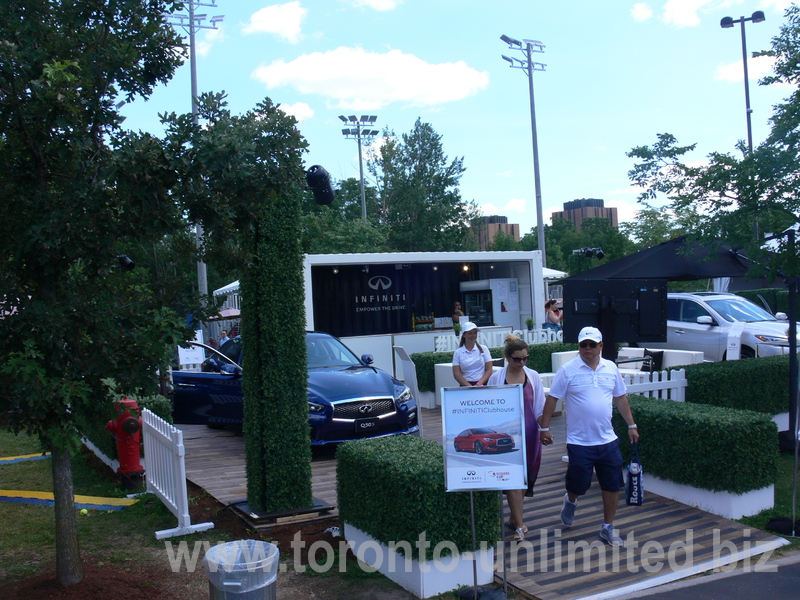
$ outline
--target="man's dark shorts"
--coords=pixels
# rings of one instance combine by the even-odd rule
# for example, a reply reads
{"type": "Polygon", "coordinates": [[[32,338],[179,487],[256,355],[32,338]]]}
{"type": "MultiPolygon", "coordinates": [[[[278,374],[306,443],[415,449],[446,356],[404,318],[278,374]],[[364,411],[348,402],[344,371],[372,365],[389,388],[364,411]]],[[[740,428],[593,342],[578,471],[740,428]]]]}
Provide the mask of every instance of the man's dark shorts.
{"type": "Polygon", "coordinates": [[[623,462],[618,439],[609,443],[595,446],[584,446],[572,444],[567,444],[569,463],[565,479],[567,491],[579,495],[584,495],[591,485],[593,467],[597,474],[598,482],[602,490],[616,492],[625,486],[622,471],[623,462]]]}

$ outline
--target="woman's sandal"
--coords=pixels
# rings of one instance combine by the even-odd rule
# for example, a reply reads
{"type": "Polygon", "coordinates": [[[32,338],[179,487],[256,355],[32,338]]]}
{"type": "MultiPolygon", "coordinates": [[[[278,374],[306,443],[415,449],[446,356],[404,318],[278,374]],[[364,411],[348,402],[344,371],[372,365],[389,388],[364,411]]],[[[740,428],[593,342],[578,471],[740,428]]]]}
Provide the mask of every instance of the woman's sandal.
{"type": "Polygon", "coordinates": [[[517,541],[521,541],[525,539],[525,534],[527,530],[527,528],[523,526],[524,527],[517,528],[513,537],[513,540],[517,541]]]}
{"type": "Polygon", "coordinates": [[[520,528],[518,528],[510,521],[506,523],[506,526],[511,530],[513,530],[522,529],[523,533],[527,533],[528,532],[528,528],[524,525],[520,528]]]}

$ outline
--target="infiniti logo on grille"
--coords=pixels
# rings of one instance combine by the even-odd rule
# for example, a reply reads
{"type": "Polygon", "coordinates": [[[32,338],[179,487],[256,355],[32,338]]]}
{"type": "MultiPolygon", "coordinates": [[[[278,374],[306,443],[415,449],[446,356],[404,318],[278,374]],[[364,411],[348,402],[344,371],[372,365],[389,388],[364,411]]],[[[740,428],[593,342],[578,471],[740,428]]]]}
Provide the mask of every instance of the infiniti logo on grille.
{"type": "Polygon", "coordinates": [[[387,290],[392,286],[392,282],[390,278],[386,276],[375,276],[368,281],[368,285],[371,289],[376,290],[387,290]]]}
{"type": "Polygon", "coordinates": [[[372,405],[366,404],[359,406],[358,409],[359,413],[363,414],[367,414],[371,413],[373,409],[372,405]]]}

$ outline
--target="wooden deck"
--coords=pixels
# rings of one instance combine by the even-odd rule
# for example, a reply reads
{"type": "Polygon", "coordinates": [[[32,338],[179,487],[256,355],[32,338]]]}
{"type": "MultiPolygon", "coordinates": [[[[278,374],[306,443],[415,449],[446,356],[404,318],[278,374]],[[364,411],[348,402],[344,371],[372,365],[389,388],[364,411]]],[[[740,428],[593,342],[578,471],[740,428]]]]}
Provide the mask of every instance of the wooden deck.
{"type": "MultiPolygon", "coordinates": [[[[731,562],[731,558],[746,559],[755,567],[759,555],[785,543],[782,539],[645,491],[645,504],[640,507],[627,507],[622,500],[614,523],[627,545],[621,549],[613,549],[601,543],[598,534],[602,518],[602,500],[596,481],[580,502],[573,527],[564,529],[559,517],[564,491],[565,422],[563,417],[555,417],[551,424],[556,440],[556,445],[544,448],[542,465],[533,498],[526,498],[524,514],[529,533],[523,544],[511,543],[508,535],[505,546],[507,583],[531,598],[546,600],[600,600],[659,585],[709,570],[714,566],[731,562]]],[[[180,426],[184,433],[187,478],[226,505],[246,502],[246,481],[244,459],[244,441],[241,435],[199,426],[180,426]]],[[[335,506],[323,516],[336,516],[336,463],[331,451],[315,452],[312,464],[312,485],[314,497],[335,506]]],[[[422,408],[424,438],[441,441],[441,411],[422,408]]],[[[502,563],[498,561],[498,574],[502,575],[502,563]]],[[[504,521],[509,518],[504,505],[504,521]]]]}

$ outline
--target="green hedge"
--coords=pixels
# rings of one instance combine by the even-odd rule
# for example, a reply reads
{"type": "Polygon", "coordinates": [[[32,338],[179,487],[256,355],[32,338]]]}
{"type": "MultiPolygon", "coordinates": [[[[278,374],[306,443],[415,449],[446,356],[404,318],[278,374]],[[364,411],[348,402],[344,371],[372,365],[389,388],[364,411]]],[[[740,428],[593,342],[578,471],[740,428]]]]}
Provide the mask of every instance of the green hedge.
{"type": "MultiPolygon", "coordinates": [[[[412,354],[410,357],[415,365],[418,387],[420,392],[435,392],[435,364],[452,362],[453,352],[424,352],[412,354]]],[[[551,354],[555,352],[577,350],[579,346],[575,343],[554,342],[550,343],[528,345],[528,350],[530,358],[528,364],[530,368],[541,373],[550,372],[552,367],[551,354]]],[[[490,353],[493,358],[503,358],[503,347],[496,348],[489,348],[490,353]]]]}
{"type": "MultiPolygon", "coordinates": [[[[106,428],[107,422],[115,417],[116,413],[112,403],[113,399],[122,397],[116,394],[113,398],[109,398],[110,411],[107,419],[101,422],[93,422],[79,421],[79,429],[82,435],[92,442],[102,452],[111,459],[118,459],[115,437],[106,428]]],[[[139,396],[128,394],[127,397],[137,401],[140,410],[146,408],[169,423],[173,422],[171,401],[163,396],[158,394],[150,396],[139,396]]]]}
{"type": "Polygon", "coordinates": [[[789,355],[710,363],[703,363],[683,366],[687,377],[686,402],[747,410],[774,415],[788,411],[789,399],[789,355]]]}
{"type": "MultiPolygon", "coordinates": [[[[739,494],[763,488],[775,482],[777,477],[778,443],[777,426],[763,413],[633,396],[629,400],[641,437],[639,449],[645,474],[645,489],[647,489],[647,475],[651,474],[670,481],[712,491],[725,491],[739,494]]],[[[613,420],[614,428],[621,441],[621,450],[627,464],[630,451],[627,425],[615,409],[613,420]]]]}
{"type": "MultiPolygon", "coordinates": [[[[414,436],[398,435],[381,438],[346,442],[337,449],[337,491],[340,519],[366,533],[386,545],[406,541],[410,543],[414,553],[414,558],[418,558],[416,543],[422,533],[430,544],[427,549],[425,559],[430,560],[437,543],[450,541],[462,552],[473,550],[470,517],[470,496],[468,492],[446,492],[444,485],[443,448],[437,443],[414,436]]],[[[497,492],[475,492],[474,497],[477,541],[479,549],[482,541],[491,547],[499,538],[499,498],[497,492]]],[[[403,554],[401,545],[396,550],[403,554]]]]}

